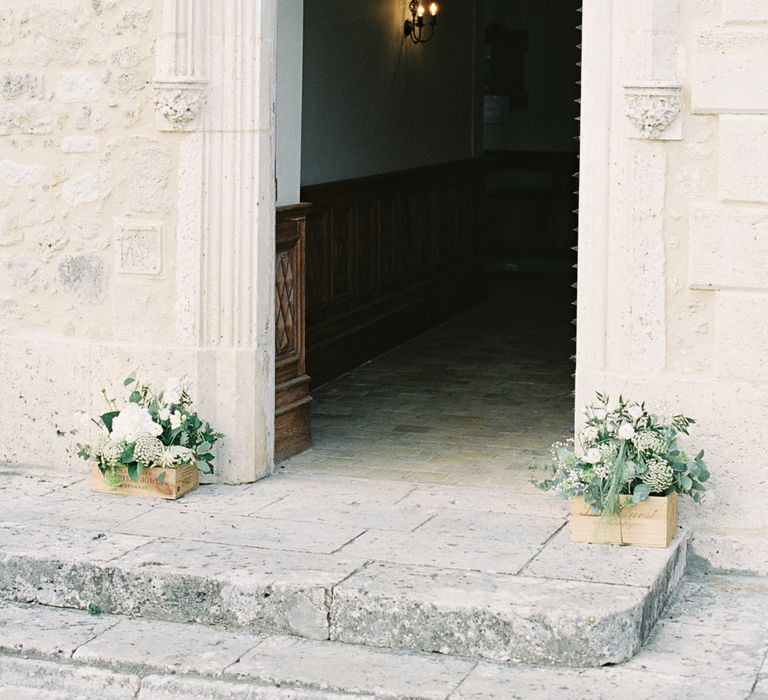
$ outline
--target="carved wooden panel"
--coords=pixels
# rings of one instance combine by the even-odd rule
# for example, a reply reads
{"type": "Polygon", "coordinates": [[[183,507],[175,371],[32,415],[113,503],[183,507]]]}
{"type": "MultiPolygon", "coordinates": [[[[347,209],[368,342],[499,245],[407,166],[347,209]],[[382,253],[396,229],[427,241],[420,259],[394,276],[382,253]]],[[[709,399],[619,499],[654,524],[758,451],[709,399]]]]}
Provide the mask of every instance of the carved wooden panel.
{"type": "Polygon", "coordinates": [[[277,209],[276,232],[275,339],[276,351],[275,444],[275,461],[279,462],[309,447],[311,440],[309,377],[306,373],[305,331],[306,325],[306,290],[305,275],[306,217],[308,205],[291,206],[277,209]]]}
{"type": "Polygon", "coordinates": [[[299,311],[299,301],[298,297],[299,283],[297,276],[299,269],[297,262],[299,247],[295,246],[289,250],[285,250],[278,252],[276,260],[276,314],[275,329],[276,355],[278,359],[297,351],[298,332],[297,324],[301,319],[297,318],[299,311]]]}
{"type": "Polygon", "coordinates": [[[463,161],[365,178],[310,186],[302,189],[302,199],[313,204],[307,224],[308,290],[307,363],[314,381],[324,382],[471,305],[482,295],[480,230],[483,195],[483,170],[480,161],[463,161]]]}

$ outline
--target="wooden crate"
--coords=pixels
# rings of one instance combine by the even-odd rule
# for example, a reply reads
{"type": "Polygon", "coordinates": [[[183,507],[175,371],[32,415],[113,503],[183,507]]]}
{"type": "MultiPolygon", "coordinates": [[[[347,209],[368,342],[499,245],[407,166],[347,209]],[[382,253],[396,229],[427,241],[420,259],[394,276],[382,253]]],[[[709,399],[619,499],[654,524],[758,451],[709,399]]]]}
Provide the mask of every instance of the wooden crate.
{"type": "Polygon", "coordinates": [[[137,482],[131,481],[126,466],[115,469],[122,482],[116,488],[112,488],[100,471],[98,465],[94,463],[92,467],[92,477],[91,490],[100,493],[110,493],[122,495],[175,500],[196,489],[199,484],[199,471],[195,464],[172,469],[156,468],[144,469],[137,482]]]}
{"type": "Polygon", "coordinates": [[[677,516],[678,510],[677,493],[666,496],[652,496],[639,504],[633,505],[630,496],[622,497],[623,506],[619,516],[606,517],[591,514],[590,508],[581,497],[571,499],[570,536],[572,541],[586,543],[631,545],[653,547],[666,547],[675,535],[677,527],[677,516]]]}

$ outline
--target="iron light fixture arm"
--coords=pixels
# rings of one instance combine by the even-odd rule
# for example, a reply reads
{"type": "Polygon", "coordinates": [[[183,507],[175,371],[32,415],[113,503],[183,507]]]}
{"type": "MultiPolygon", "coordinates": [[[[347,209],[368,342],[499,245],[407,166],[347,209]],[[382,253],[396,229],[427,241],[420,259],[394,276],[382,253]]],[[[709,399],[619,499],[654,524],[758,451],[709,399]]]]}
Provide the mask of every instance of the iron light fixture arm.
{"type": "Polygon", "coordinates": [[[425,17],[426,11],[424,6],[419,0],[411,0],[409,7],[412,16],[412,20],[406,20],[404,24],[404,31],[405,37],[409,38],[413,44],[428,43],[433,38],[437,24],[438,5],[434,2],[430,4],[428,9],[429,19],[425,23],[425,17]],[[430,28],[428,36],[424,36],[424,29],[426,25],[430,28]]]}

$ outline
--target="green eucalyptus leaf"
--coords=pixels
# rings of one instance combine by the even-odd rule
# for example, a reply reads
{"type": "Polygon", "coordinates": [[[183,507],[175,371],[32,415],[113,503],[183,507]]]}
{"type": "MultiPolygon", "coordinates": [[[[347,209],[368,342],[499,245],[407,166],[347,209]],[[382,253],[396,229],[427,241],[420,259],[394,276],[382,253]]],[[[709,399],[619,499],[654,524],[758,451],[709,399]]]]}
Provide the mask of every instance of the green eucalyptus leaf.
{"type": "Polygon", "coordinates": [[[128,465],[127,471],[130,479],[134,482],[138,482],[139,478],[139,470],[138,465],[134,463],[135,464],[128,465]]]}
{"type": "Polygon", "coordinates": [[[124,449],[120,459],[120,462],[125,465],[128,465],[134,462],[134,458],[135,444],[130,442],[124,449]]]}
{"type": "Polygon", "coordinates": [[[166,479],[166,472],[164,471],[157,475],[157,481],[160,485],[164,484],[164,483],[166,479]]]}
{"type": "Polygon", "coordinates": [[[651,487],[647,484],[641,482],[635,486],[632,495],[633,503],[637,504],[647,499],[650,495],[651,491],[651,487]]]}
{"type": "Polygon", "coordinates": [[[136,381],[136,372],[132,372],[124,381],[124,386],[128,386],[136,381]]]}
{"type": "Polygon", "coordinates": [[[693,480],[688,476],[683,476],[681,480],[681,484],[684,490],[689,492],[692,488],[693,484],[693,480]]]}
{"type": "Polygon", "coordinates": [[[212,473],[212,469],[210,464],[203,460],[197,460],[196,464],[198,469],[203,472],[208,473],[212,473]]]}

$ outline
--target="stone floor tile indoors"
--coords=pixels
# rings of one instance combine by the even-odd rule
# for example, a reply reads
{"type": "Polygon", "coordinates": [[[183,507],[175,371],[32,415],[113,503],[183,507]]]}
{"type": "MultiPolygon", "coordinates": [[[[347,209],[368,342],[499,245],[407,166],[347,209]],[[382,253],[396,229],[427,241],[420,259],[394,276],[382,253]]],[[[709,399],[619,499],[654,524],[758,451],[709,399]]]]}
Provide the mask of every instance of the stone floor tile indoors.
{"type": "Polygon", "coordinates": [[[479,306],[399,346],[313,392],[313,448],[283,463],[284,469],[414,483],[495,486],[524,491],[528,489],[528,465],[547,461],[551,442],[567,438],[573,426],[572,380],[573,364],[569,357],[574,353],[571,296],[568,277],[556,275],[492,281],[488,299],[479,306]]]}

